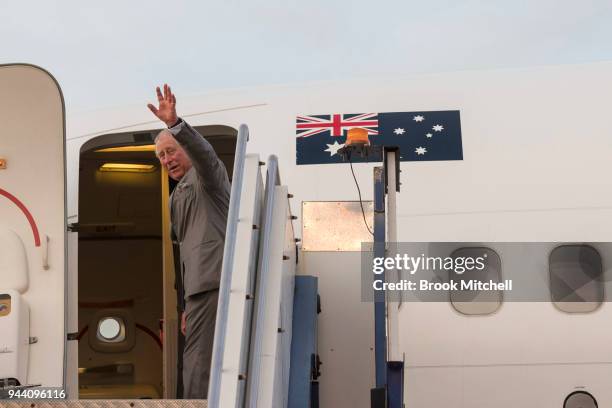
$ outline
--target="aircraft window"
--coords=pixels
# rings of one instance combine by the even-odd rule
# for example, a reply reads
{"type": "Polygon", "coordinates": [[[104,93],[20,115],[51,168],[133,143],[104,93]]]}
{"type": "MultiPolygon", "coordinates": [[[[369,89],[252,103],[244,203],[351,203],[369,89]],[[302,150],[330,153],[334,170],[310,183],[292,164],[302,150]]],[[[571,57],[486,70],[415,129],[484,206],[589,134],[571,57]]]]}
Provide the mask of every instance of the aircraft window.
{"type": "Polygon", "coordinates": [[[7,294],[0,294],[0,317],[10,314],[11,306],[11,296],[7,294]]]}
{"type": "Polygon", "coordinates": [[[584,391],[576,391],[567,396],[562,407],[567,408],[597,408],[598,406],[597,402],[593,396],[589,393],[584,391]]]}
{"type": "Polygon", "coordinates": [[[89,331],[88,338],[89,344],[93,350],[106,353],[107,352],[117,353],[128,351],[134,347],[135,341],[135,325],[130,310],[118,309],[110,309],[108,310],[101,310],[95,313],[91,318],[89,327],[94,329],[89,331]]]}
{"type": "Polygon", "coordinates": [[[602,259],[599,253],[593,247],[586,245],[564,245],[556,248],[552,251],[549,258],[550,286],[551,298],[554,305],[560,310],[567,313],[587,313],[596,310],[604,300],[604,289],[602,259]]]}
{"type": "Polygon", "coordinates": [[[453,307],[460,313],[467,315],[485,315],[493,313],[498,310],[502,303],[503,297],[501,290],[490,290],[491,283],[502,283],[501,270],[501,260],[498,254],[492,249],[483,247],[467,247],[457,249],[451,254],[456,266],[463,264],[465,268],[460,274],[455,271],[449,271],[449,278],[458,283],[459,290],[450,290],[450,300],[453,307]],[[469,259],[474,260],[469,262],[471,269],[467,268],[469,259]],[[465,285],[467,289],[460,289],[465,285]]]}
{"type": "Polygon", "coordinates": [[[126,335],[121,333],[125,333],[124,326],[123,322],[119,319],[114,317],[104,317],[99,322],[98,329],[98,333],[100,340],[105,341],[122,341],[125,336],[126,335]]]}

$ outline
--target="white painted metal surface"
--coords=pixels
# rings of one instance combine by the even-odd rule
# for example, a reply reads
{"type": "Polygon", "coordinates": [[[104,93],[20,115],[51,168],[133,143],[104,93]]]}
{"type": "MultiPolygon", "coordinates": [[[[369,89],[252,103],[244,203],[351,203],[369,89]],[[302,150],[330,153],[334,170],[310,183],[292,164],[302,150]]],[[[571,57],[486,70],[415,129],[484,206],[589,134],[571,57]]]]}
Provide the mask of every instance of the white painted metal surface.
{"type": "Polygon", "coordinates": [[[66,300],[65,233],[66,229],[64,151],[64,108],[60,88],[50,74],[37,67],[22,65],[0,66],[0,87],[2,94],[0,101],[0,121],[2,132],[0,139],[0,158],[6,160],[6,169],[0,169],[0,187],[5,193],[0,195],[0,229],[9,229],[15,232],[24,244],[28,263],[28,285],[21,297],[30,309],[30,336],[38,337],[38,342],[29,346],[29,358],[27,383],[59,387],[64,385],[66,300]],[[50,239],[45,249],[45,235],[50,239]],[[48,262],[48,268],[44,268],[45,258],[48,262]]]}
{"type": "MultiPolygon", "coordinates": [[[[394,257],[396,253],[397,231],[397,195],[396,186],[398,182],[395,170],[397,161],[396,152],[389,152],[387,155],[387,176],[386,217],[386,222],[387,242],[391,243],[387,248],[387,257],[394,257]]],[[[402,361],[403,357],[397,340],[399,335],[399,327],[398,316],[401,297],[399,299],[391,295],[387,294],[387,306],[386,310],[387,318],[387,361],[402,361]]],[[[397,282],[398,271],[394,269],[386,272],[388,276],[386,281],[397,282]]]]}
{"type": "MultiPolygon", "coordinates": [[[[67,300],[68,310],[66,311],[67,319],[67,333],[78,333],[78,236],[78,232],[67,232],[68,273],[67,282],[67,300]]],[[[78,340],[71,340],[66,343],[67,350],[65,355],[67,356],[65,377],[66,379],[65,388],[68,399],[74,400],[78,399],[79,392],[78,385],[78,340]]]]}
{"type": "Polygon", "coordinates": [[[361,301],[361,252],[327,252],[300,252],[300,274],[310,274],[318,278],[321,301],[321,312],[318,316],[318,350],[322,362],[320,384],[320,407],[370,408],[370,390],[375,384],[374,357],[374,303],[361,301]]]}
{"type": "Polygon", "coordinates": [[[259,377],[257,397],[257,401],[250,401],[248,406],[265,407],[285,407],[287,403],[287,397],[289,381],[289,365],[292,324],[293,293],[296,259],[295,243],[288,198],[288,190],[286,186],[270,186],[274,188],[273,213],[270,234],[271,242],[269,252],[265,252],[261,255],[269,258],[269,264],[266,293],[264,301],[263,321],[258,323],[262,329],[262,345],[260,359],[261,363],[260,372],[250,374],[259,377]]]}
{"type": "Polygon", "coordinates": [[[279,199],[284,200],[286,207],[284,227],[284,232],[278,243],[283,249],[283,256],[284,260],[281,271],[281,297],[279,307],[279,334],[277,337],[277,378],[275,382],[275,392],[282,396],[282,401],[279,407],[286,407],[288,403],[288,398],[291,356],[291,348],[293,320],[293,312],[295,281],[297,258],[297,250],[295,238],[295,232],[293,228],[293,217],[289,201],[289,191],[283,189],[279,199]],[[281,195],[286,191],[288,195],[281,195]]]}
{"type": "Polygon", "coordinates": [[[9,229],[0,228],[0,254],[2,255],[0,259],[0,276],[2,276],[2,282],[0,285],[0,290],[5,290],[12,289],[20,293],[24,293],[28,289],[29,283],[27,255],[22,239],[15,232],[9,229]]]}
{"type": "MultiPolygon", "coordinates": [[[[498,311],[490,315],[480,316],[468,316],[458,313],[450,303],[424,303],[409,301],[403,303],[399,316],[401,331],[398,340],[406,356],[407,400],[416,405],[437,405],[453,399],[458,406],[488,406],[511,407],[519,403],[537,402],[543,406],[555,406],[572,391],[584,388],[592,392],[602,407],[612,402],[612,396],[606,387],[601,387],[601,375],[609,376],[612,369],[612,356],[606,347],[612,340],[612,330],[608,324],[612,311],[608,303],[603,303],[595,312],[583,314],[562,313],[550,300],[548,257],[557,243],[540,245],[528,244],[478,243],[497,251],[502,261],[502,278],[514,280],[515,286],[528,283],[541,302],[504,302],[498,311]],[[440,387],[430,380],[435,377],[443,381],[459,381],[460,390],[454,385],[443,393],[436,392],[440,387]],[[509,386],[505,391],[502,384],[509,386]]],[[[602,255],[607,297],[610,293],[609,267],[612,263],[612,243],[589,243],[602,255]]]]}
{"type": "Polygon", "coordinates": [[[21,384],[27,384],[27,377],[29,354],[29,333],[30,313],[28,305],[25,302],[20,292],[12,289],[0,289],[0,299],[3,305],[0,315],[0,331],[2,335],[0,342],[0,378],[5,379],[16,379],[21,384]]]}
{"type": "Polygon", "coordinates": [[[255,276],[257,268],[257,260],[263,193],[263,183],[259,164],[260,160],[258,155],[252,154],[246,157],[241,195],[239,215],[239,222],[236,234],[236,243],[228,310],[226,341],[222,366],[219,407],[237,407],[242,406],[244,400],[245,384],[250,343],[250,336],[255,276]]]}

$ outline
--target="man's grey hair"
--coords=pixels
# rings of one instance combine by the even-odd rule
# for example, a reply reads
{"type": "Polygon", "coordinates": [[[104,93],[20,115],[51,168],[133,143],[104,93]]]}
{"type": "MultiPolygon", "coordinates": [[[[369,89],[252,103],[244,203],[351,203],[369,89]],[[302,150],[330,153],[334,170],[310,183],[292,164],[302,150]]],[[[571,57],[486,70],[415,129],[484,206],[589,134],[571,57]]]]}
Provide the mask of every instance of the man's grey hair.
{"type": "Polygon", "coordinates": [[[168,134],[173,137],[173,134],[167,129],[163,129],[154,137],[153,142],[156,143],[157,143],[157,141],[162,134],[168,134]]]}

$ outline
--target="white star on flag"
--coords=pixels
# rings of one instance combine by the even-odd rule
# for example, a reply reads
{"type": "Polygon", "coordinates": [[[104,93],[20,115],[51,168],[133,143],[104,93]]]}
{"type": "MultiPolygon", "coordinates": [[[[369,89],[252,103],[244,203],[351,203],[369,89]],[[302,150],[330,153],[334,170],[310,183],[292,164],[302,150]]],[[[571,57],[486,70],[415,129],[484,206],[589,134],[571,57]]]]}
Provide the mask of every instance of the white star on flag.
{"type": "Polygon", "coordinates": [[[329,147],[328,148],[324,150],[330,153],[330,156],[336,155],[339,149],[343,147],[344,145],[345,144],[340,144],[336,141],[335,140],[334,144],[325,144],[329,147]]]}
{"type": "Polygon", "coordinates": [[[433,136],[433,134],[431,133],[427,133],[426,136],[428,138],[432,138],[433,136]]]}
{"type": "Polygon", "coordinates": [[[405,133],[405,130],[402,128],[396,128],[394,131],[395,134],[397,135],[401,135],[405,133]]]}
{"type": "Polygon", "coordinates": [[[424,155],[427,151],[427,149],[423,147],[418,147],[415,151],[416,154],[419,155],[424,155]]]}
{"type": "Polygon", "coordinates": [[[439,132],[443,130],[445,128],[441,125],[438,124],[434,125],[432,129],[437,132],[439,132]]]}
{"type": "Polygon", "coordinates": [[[413,120],[417,122],[420,122],[424,120],[424,117],[422,115],[418,115],[413,117],[413,120]]]}

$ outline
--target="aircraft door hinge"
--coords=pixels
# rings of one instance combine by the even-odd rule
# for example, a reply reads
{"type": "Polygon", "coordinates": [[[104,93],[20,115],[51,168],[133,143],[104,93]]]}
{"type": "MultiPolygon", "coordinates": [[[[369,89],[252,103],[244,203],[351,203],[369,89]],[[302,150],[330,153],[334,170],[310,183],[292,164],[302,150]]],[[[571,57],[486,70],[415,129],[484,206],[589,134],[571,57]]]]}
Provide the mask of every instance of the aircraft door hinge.
{"type": "Polygon", "coordinates": [[[79,333],[77,332],[73,332],[71,333],[67,333],[67,340],[70,341],[78,340],[79,333]]]}
{"type": "Polygon", "coordinates": [[[78,222],[76,223],[71,223],[67,225],[67,230],[70,232],[79,232],[79,230],[80,226],[78,222]]]}

